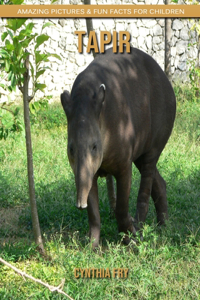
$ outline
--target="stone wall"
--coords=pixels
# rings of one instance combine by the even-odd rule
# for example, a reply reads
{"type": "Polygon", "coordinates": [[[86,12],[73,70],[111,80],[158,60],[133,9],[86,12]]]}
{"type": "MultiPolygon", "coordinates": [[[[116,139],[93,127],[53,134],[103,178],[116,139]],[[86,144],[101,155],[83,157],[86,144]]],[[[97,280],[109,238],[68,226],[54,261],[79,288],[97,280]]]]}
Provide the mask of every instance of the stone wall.
{"type": "MultiPolygon", "coordinates": [[[[43,78],[40,76],[41,80],[47,84],[46,94],[57,96],[65,89],[70,90],[77,75],[93,60],[93,56],[84,50],[83,54],[78,54],[78,37],[73,32],[77,30],[86,30],[86,23],[85,19],[51,19],[55,26],[45,28],[44,33],[47,33],[51,38],[50,42],[45,43],[45,50],[59,54],[63,60],[57,64],[51,61],[51,70],[47,70],[43,78]]],[[[93,21],[94,29],[99,37],[100,30],[113,31],[129,31],[132,37],[131,42],[132,45],[143,50],[152,56],[159,64],[164,69],[164,19],[136,19],[132,18],[122,19],[118,18],[114,19],[94,19],[93,21]]],[[[191,22],[186,19],[172,19],[171,59],[172,75],[172,81],[186,82],[188,79],[189,60],[197,60],[198,51],[196,43],[197,39],[196,32],[190,30],[191,26],[191,22]]],[[[120,1],[98,1],[92,1],[92,4],[107,4],[123,4],[127,3],[144,4],[163,4],[163,0],[156,0],[120,1]]],[[[41,32],[41,26],[48,19],[35,19],[36,26],[35,29],[37,32],[41,32]]],[[[77,0],[60,0],[55,4],[80,4],[81,2],[77,0]]],[[[49,4],[51,1],[25,1],[29,4],[49,4]]],[[[3,30],[4,26],[0,26],[0,35],[3,30]]],[[[84,37],[84,44],[87,44],[87,37],[84,37]]]]}

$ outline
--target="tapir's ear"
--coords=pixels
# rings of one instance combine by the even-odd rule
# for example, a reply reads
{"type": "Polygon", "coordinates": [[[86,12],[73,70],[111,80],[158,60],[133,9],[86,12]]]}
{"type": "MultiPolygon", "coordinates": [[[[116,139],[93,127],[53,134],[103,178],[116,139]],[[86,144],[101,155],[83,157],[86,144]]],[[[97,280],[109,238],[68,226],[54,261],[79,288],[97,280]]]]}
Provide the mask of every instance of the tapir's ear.
{"type": "Polygon", "coordinates": [[[102,83],[99,88],[99,90],[98,97],[100,102],[103,103],[105,98],[106,87],[105,84],[102,83]]]}
{"type": "Polygon", "coordinates": [[[99,116],[102,106],[102,105],[105,99],[106,88],[105,84],[102,83],[99,87],[99,90],[97,94],[96,105],[95,103],[96,107],[96,111],[99,116]]]}
{"type": "Polygon", "coordinates": [[[66,90],[60,95],[62,105],[65,112],[67,116],[69,116],[71,109],[70,93],[66,90]]]}

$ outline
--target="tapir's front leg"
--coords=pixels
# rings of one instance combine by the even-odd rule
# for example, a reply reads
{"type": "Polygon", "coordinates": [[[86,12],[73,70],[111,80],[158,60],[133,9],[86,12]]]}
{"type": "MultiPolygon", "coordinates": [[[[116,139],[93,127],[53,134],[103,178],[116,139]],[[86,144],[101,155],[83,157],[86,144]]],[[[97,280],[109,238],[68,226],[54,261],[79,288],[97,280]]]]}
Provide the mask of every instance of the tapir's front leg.
{"type": "Polygon", "coordinates": [[[93,241],[92,247],[94,248],[98,246],[99,245],[100,231],[100,217],[99,208],[98,191],[97,180],[97,176],[95,176],[93,180],[92,188],[91,189],[88,198],[88,204],[87,208],[89,223],[89,236],[91,241],[93,241]]]}
{"type": "Polygon", "coordinates": [[[129,207],[129,199],[131,184],[132,170],[131,165],[126,168],[123,169],[123,173],[122,171],[119,176],[116,177],[117,183],[117,195],[116,208],[115,213],[118,225],[118,231],[127,234],[124,238],[123,241],[124,244],[129,244],[130,240],[128,236],[128,232],[133,233],[134,236],[136,233],[135,229],[133,225],[133,219],[130,215],[128,211],[129,207]]]}

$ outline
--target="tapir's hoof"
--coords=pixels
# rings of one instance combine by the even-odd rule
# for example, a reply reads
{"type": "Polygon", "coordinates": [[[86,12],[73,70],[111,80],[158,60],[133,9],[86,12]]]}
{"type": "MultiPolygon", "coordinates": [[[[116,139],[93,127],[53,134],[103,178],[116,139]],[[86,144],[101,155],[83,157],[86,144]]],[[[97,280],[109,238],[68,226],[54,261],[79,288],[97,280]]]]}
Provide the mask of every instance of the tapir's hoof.
{"type": "Polygon", "coordinates": [[[137,245],[135,244],[137,243],[136,240],[132,237],[130,237],[126,235],[123,239],[122,242],[123,244],[127,246],[131,244],[137,245]]]}
{"type": "Polygon", "coordinates": [[[79,204],[75,204],[75,205],[79,210],[83,210],[87,208],[87,203],[83,204],[77,203],[79,204]]]}
{"type": "Polygon", "coordinates": [[[132,216],[129,216],[130,219],[129,219],[131,222],[132,223],[128,229],[127,232],[131,233],[129,234],[125,234],[122,241],[124,245],[129,245],[132,240],[136,245],[136,240],[133,238],[136,237],[136,230],[134,226],[133,225],[133,220],[134,220],[132,216]]]}

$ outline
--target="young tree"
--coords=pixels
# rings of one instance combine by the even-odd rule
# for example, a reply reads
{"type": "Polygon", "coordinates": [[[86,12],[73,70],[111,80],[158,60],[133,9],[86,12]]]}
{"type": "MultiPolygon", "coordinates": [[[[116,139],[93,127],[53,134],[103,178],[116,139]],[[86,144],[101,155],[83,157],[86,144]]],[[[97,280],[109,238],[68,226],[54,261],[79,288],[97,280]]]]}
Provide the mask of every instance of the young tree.
{"type": "MultiPolygon", "coordinates": [[[[1,84],[1,88],[8,89],[10,92],[15,91],[17,86],[22,93],[24,109],[24,118],[26,138],[27,160],[27,164],[31,212],[33,231],[36,245],[38,246],[39,251],[43,254],[45,253],[43,244],[38,215],[36,201],[33,166],[32,147],[29,111],[29,103],[34,98],[36,91],[44,91],[46,85],[39,82],[39,78],[49,67],[44,64],[49,62],[50,55],[60,60],[59,55],[46,52],[42,52],[39,48],[42,44],[50,38],[48,35],[41,33],[42,34],[34,33],[33,30],[35,25],[33,21],[29,22],[27,19],[22,18],[20,19],[7,19],[6,29],[1,38],[3,45],[0,49],[0,70],[7,74],[7,80],[9,84],[8,86],[1,84]],[[31,95],[29,94],[30,90],[29,88],[30,78],[32,82],[32,91],[31,95]],[[32,56],[32,62],[28,59],[32,56]]],[[[24,0],[12,0],[12,4],[21,4],[24,0]]],[[[53,24],[49,22],[43,25],[42,29],[53,24]]]]}
{"type": "MultiPolygon", "coordinates": [[[[86,23],[87,33],[89,37],[90,31],[92,31],[94,30],[93,26],[93,22],[92,18],[86,18],[86,23]]],[[[84,5],[91,5],[91,1],[89,0],[84,0],[84,5]]],[[[97,56],[96,55],[95,51],[94,50],[93,48],[92,51],[93,57],[97,56]]]]}
{"type": "MultiPolygon", "coordinates": [[[[169,18],[165,18],[165,73],[169,80],[171,81],[171,48],[171,19],[169,18]]],[[[165,4],[167,5],[170,4],[170,0],[165,0],[165,4]]]]}

